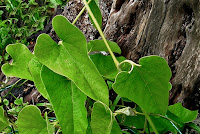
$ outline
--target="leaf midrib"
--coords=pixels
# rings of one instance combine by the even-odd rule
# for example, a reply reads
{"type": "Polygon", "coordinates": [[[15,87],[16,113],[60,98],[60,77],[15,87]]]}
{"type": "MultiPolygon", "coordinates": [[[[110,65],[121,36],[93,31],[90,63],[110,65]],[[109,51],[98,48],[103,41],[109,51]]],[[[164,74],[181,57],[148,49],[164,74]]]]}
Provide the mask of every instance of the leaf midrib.
{"type": "MultiPolygon", "coordinates": [[[[80,68],[75,61],[74,57],[70,54],[66,47],[63,45],[63,47],[70,56],[72,59],[74,63],[80,71],[84,77],[84,78],[88,84],[90,88],[90,89],[94,89],[92,87],[86,78],[83,72],[80,68]]],[[[99,101],[99,99],[96,95],[93,90],[89,90],[93,92],[92,93],[99,101]]],[[[81,88],[78,87],[76,83],[75,85],[83,92],[81,89],[81,88]]],[[[72,81],[75,83],[73,80],[72,81]]],[[[84,93],[86,94],[85,91],[84,93]]],[[[69,45],[71,45],[70,43],[69,45]]],[[[68,44],[68,43],[67,42],[67,44],[68,44]]],[[[89,57],[88,56],[88,58],[89,58],[89,57]]],[[[68,76],[67,75],[67,77],[68,77],[68,76]]]]}
{"type": "MultiPolygon", "coordinates": [[[[152,92],[151,92],[150,87],[148,86],[148,83],[145,81],[144,77],[141,74],[139,70],[137,67],[135,67],[139,75],[140,75],[141,78],[143,79],[144,82],[146,87],[146,86],[151,96],[151,97],[152,98],[155,105],[158,106],[158,105],[152,94],[152,92]]],[[[157,107],[161,111],[162,111],[159,107],[157,107]]],[[[162,113],[162,112],[161,113],[162,113]]]]}

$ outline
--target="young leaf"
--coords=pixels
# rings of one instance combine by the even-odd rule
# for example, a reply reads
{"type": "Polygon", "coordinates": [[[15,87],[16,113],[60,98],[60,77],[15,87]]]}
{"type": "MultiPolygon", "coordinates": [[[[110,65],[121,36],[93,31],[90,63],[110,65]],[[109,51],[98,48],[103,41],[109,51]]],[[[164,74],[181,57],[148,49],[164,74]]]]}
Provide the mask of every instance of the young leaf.
{"type": "Polygon", "coordinates": [[[42,81],[41,76],[41,72],[43,65],[38,61],[36,57],[35,57],[31,59],[31,62],[30,60],[28,67],[29,65],[29,69],[31,73],[34,83],[37,89],[43,97],[49,100],[50,100],[49,97],[49,96],[42,81]]]}
{"type": "Polygon", "coordinates": [[[113,122],[113,118],[112,111],[109,109],[110,108],[101,102],[95,102],[93,106],[93,108],[91,118],[91,124],[90,124],[92,129],[92,133],[95,134],[110,134],[112,127],[113,122]]]}
{"type": "Polygon", "coordinates": [[[2,107],[0,107],[0,132],[6,128],[9,124],[8,120],[6,119],[4,115],[4,111],[2,107]]]}
{"type": "MultiPolygon", "coordinates": [[[[90,1],[89,6],[91,10],[99,25],[101,28],[102,22],[102,17],[100,9],[97,3],[97,0],[91,0],[91,3],[90,1]]],[[[89,17],[94,27],[96,27],[96,26],[92,19],[90,15],[89,16],[89,17]]],[[[86,0],[88,1],[90,0],[86,0]]]]}
{"type": "Polygon", "coordinates": [[[192,121],[196,119],[197,117],[198,112],[197,110],[195,111],[191,111],[183,107],[181,103],[177,103],[168,107],[168,111],[171,113],[170,115],[169,113],[168,116],[169,118],[173,119],[173,115],[171,118],[171,115],[172,114],[175,115],[178,119],[177,121],[180,123],[187,123],[192,121]]]}
{"type": "MultiPolygon", "coordinates": [[[[108,50],[103,40],[91,40],[88,44],[88,50],[89,52],[98,51],[104,51],[108,52],[108,50]]],[[[120,54],[121,54],[121,50],[119,46],[118,47],[117,43],[110,41],[108,41],[108,44],[113,52],[120,54]]]]}
{"type": "Polygon", "coordinates": [[[40,62],[55,72],[59,74],[67,77],[71,79],[75,83],[77,87],[87,95],[93,99],[97,101],[101,101],[108,105],[109,99],[108,93],[108,89],[105,82],[101,76],[93,63],[90,59],[87,53],[86,39],[82,33],[68,21],[65,17],[61,16],[56,16],[53,20],[53,26],[58,36],[63,41],[58,44],[51,39],[48,35],[44,34],[40,35],[37,40],[37,43],[35,47],[35,54],[38,58],[40,62]]]}
{"type": "MultiPolygon", "coordinates": [[[[109,79],[113,80],[119,72],[116,67],[111,56],[110,55],[106,56],[104,56],[100,54],[93,54],[95,55],[90,55],[90,57],[92,60],[94,64],[95,64],[101,75],[108,79],[109,79]]],[[[126,59],[123,57],[117,57],[118,61],[120,62],[126,59]]]]}
{"type": "Polygon", "coordinates": [[[130,74],[127,72],[122,72],[117,75],[115,83],[113,84],[113,88],[121,97],[125,97],[133,101],[139,105],[142,109],[148,113],[156,113],[164,115],[166,114],[168,106],[169,88],[169,83],[168,85],[171,76],[171,72],[169,67],[168,66],[166,61],[162,58],[158,56],[148,56],[140,59],[139,62],[141,66],[135,66],[130,74]]]}
{"type": "Polygon", "coordinates": [[[12,44],[7,46],[6,49],[7,53],[13,58],[13,63],[9,64],[7,63],[2,66],[2,70],[5,75],[13,77],[18,77],[24,79],[32,80],[32,77],[29,71],[28,66],[29,61],[34,57],[33,55],[28,49],[25,45],[21,44],[17,43],[19,44],[12,44]]]}
{"type": "Polygon", "coordinates": [[[87,112],[85,107],[86,95],[81,92],[73,83],[65,77],[57,74],[52,71],[46,67],[44,66],[43,66],[41,74],[42,79],[50,98],[50,101],[53,106],[56,116],[61,126],[62,130],[62,132],[67,134],[69,133],[80,134],[84,134],[86,133],[87,125],[87,112]]]}
{"type": "Polygon", "coordinates": [[[15,100],[14,103],[14,104],[18,105],[22,105],[23,103],[23,97],[19,97],[21,98],[15,100]]]}
{"type": "Polygon", "coordinates": [[[29,105],[29,106],[24,107],[21,111],[18,116],[18,121],[17,119],[18,125],[18,129],[20,134],[29,134],[27,133],[34,134],[40,134],[38,133],[44,134],[48,134],[47,126],[46,122],[41,115],[40,111],[37,107],[33,105],[29,105]]]}

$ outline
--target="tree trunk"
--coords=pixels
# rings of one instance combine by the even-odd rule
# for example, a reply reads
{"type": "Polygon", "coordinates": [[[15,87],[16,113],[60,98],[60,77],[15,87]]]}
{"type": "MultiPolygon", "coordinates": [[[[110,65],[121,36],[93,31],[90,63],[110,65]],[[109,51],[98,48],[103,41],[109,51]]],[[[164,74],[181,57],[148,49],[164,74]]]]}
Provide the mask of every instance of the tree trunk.
{"type": "Polygon", "coordinates": [[[190,109],[199,109],[200,95],[200,0],[146,0],[142,1],[136,0],[114,0],[113,3],[108,21],[104,32],[107,38],[114,41],[118,43],[122,50],[123,54],[126,58],[137,62],[139,58],[144,56],[151,55],[158,55],[164,57],[167,61],[172,71],[172,77],[171,82],[173,87],[170,93],[170,104],[180,102],[186,107],[190,109]]]}

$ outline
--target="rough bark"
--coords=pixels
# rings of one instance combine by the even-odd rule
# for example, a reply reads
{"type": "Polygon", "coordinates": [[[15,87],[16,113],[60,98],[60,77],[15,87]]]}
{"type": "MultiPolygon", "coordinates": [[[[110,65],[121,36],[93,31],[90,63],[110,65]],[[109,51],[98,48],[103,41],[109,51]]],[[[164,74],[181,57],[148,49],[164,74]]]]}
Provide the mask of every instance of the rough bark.
{"type": "Polygon", "coordinates": [[[148,0],[142,1],[134,0],[114,0],[108,21],[104,32],[107,38],[111,40],[116,41],[121,48],[124,56],[129,59],[136,61],[142,56],[153,55],[160,55],[166,59],[172,71],[173,76],[171,80],[173,87],[170,93],[170,103],[182,102],[185,107],[192,109],[199,109],[200,99],[200,0],[148,0]]]}

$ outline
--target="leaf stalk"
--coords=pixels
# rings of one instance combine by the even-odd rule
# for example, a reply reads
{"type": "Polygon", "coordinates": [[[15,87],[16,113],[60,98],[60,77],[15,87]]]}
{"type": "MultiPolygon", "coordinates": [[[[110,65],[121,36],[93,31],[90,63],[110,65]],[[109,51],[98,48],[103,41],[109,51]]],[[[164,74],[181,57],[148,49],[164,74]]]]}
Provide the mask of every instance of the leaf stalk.
{"type": "MultiPolygon", "coordinates": [[[[86,8],[86,7],[85,5],[76,17],[74,21],[73,20],[72,24],[73,26],[80,17],[82,15],[86,8]]],[[[92,0],[89,0],[88,3],[89,4],[92,0]]]]}
{"type": "Polygon", "coordinates": [[[96,26],[96,27],[100,34],[109,52],[115,64],[115,65],[119,71],[119,63],[114,54],[109,46],[104,34],[103,33],[103,32],[100,27],[98,23],[91,10],[86,0],[83,0],[83,2],[87,10],[93,21],[96,26]]]}
{"type": "Polygon", "coordinates": [[[143,110],[142,110],[144,114],[150,125],[155,133],[155,134],[159,134],[156,128],[149,115],[143,110]]]}

